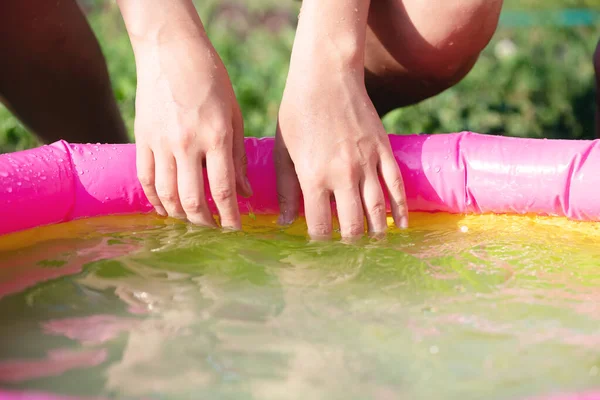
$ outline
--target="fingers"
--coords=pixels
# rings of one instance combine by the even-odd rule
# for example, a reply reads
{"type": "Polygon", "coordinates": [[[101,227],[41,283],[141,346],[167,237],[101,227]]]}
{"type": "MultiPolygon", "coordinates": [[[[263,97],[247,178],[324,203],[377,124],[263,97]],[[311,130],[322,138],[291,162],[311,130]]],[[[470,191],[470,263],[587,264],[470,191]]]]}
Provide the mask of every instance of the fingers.
{"type": "Polygon", "coordinates": [[[395,225],[399,228],[403,229],[408,228],[408,209],[405,192],[404,184],[400,170],[396,161],[391,151],[386,151],[382,154],[379,167],[381,175],[388,192],[391,211],[394,219],[395,225]]]}
{"type": "Polygon", "coordinates": [[[280,212],[278,223],[281,225],[288,225],[294,222],[298,215],[301,191],[300,186],[293,163],[286,148],[278,128],[276,135],[273,155],[276,171],[276,181],[278,201],[280,212]]]}
{"type": "Polygon", "coordinates": [[[167,212],[164,208],[156,191],[155,184],[155,171],[154,154],[150,148],[139,143],[136,147],[136,161],[137,177],[148,200],[155,209],[158,214],[162,216],[167,216],[167,212]]]}
{"type": "Polygon", "coordinates": [[[171,153],[154,152],[155,172],[155,185],[157,194],[168,215],[176,218],[185,219],[186,215],[180,203],[177,185],[177,168],[175,158],[171,153]]]}
{"type": "Polygon", "coordinates": [[[308,190],[304,196],[305,214],[306,220],[308,227],[308,232],[311,238],[318,240],[330,239],[332,231],[330,192],[326,190],[308,190]]]}
{"type": "Polygon", "coordinates": [[[198,225],[215,227],[216,224],[208,207],[205,195],[202,162],[202,154],[197,152],[180,154],[176,157],[178,193],[182,208],[190,222],[198,225]]]}
{"type": "Polygon", "coordinates": [[[222,227],[236,229],[241,229],[241,220],[238,205],[236,187],[236,178],[233,160],[227,153],[226,147],[208,153],[206,157],[207,171],[212,197],[216,205],[219,212],[222,227]]]}
{"type": "Polygon", "coordinates": [[[238,110],[234,112],[233,125],[233,159],[235,170],[236,185],[240,195],[246,197],[252,196],[253,192],[247,176],[247,159],[244,141],[244,130],[241,112],[238,110]]]}
{"type": "Polygon", "coordinates": [[[363,235],[365,230],[364,216],[362,203],[358,185],[358,181],[355,185],[347,189],[337,190],[334,192],[341,234],[345,238],[351,238],[363,235]]]}
{"type": "Polygon", "coordinates": [[[385,200],[377,172],[376,168],[373,168],[366,171],[365,177],[361,183],[360,191],[363,201],[365,215],[367,220],[368,230],[371,233],[384,233],[387,229],[387,221],[385,200]]]}

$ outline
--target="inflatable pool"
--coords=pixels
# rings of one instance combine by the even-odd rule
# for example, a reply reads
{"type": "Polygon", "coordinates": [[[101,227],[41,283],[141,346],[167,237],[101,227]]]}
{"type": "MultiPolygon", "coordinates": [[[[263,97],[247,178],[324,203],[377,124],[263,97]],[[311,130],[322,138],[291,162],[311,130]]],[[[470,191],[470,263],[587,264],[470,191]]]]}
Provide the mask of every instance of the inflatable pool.
{"type": "MultiPolygon", "coordinates": [[[[534,214],[565,217],[576,220],[600,221],[600,145],[598,141],[574,141],[513,138],[463,132],[454,134],[390,136],[393,151],[402,171],[410,211],[443,212],[467,214],[498,213],[534,214]]],[[[0,235],[39,226],[95,216],[149,212],[151,208],[136,177],[134,145],[71,144],[61,141],[47,146],[0,156],[0,235]]],[[[241,213],[274,214],[278,212],[274,170],[271,157],[273,138],[255,139],[249,138],[245,140],[248,159],[248,176],[255,193],[251,199],[240,199],[241,213]]],[[[209,206],[216,212],[213,202],[209,198],[209,206]]]]}
{"type": "Polygon", "coordinates": [[[597,141],[569,141],[511,138],[464,132],[456,134],[389,136],[404,178],[412,225],[406,233],[394,230],[387,241],[349,246],[340,243],[306,244],[302,222],[282,232],[272,224],[277,211],[271,139],[246,139],[248,174],[255,196],[239,200],[247,233],[219,234],[155,216],[136,178],[134,145],[56,143],[31,150],[0,155],[0,308],[5,323],[0,324],[0,399],[53,400],[115,398],[297,398],[344,398],[343,386],[356,389],[356,398],[464,399],[481,398],[552,400],[599,400],[600,349],[600,276],[596,271],[600,233],[600,155],[597,141]]]}

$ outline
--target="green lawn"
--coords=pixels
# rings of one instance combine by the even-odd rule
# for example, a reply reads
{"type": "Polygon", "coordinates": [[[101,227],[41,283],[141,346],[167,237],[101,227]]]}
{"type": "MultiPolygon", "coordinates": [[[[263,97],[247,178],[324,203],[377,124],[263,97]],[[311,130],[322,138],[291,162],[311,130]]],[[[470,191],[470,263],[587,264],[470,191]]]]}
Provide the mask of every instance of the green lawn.
{"type": "MultiPolygon", "coordinates": [[[[600,19],[595,13],[593,24],[586,26],[501,26],[474,69],[460,84],[438,96],[414,106],[394,111],[384,118],[387,131],[395,133],[439,133],[463,130],[517,136],[560,138],[593,138],[595,90],[593,84],[594,75],[591,58],[600,34],[600,19]]],[[[213,0],[198,3],[198,8],[212,40],[228,69],[245,118],[246,134],[250,136],[266,136],[274,133],[279,100],[285,83],[299,1],[284,3],[273,0],[217,2],[213,0]]],[[[135,90],[135,67],[131,48],[118,11],[112,1],[85,1],[90,7],[89,19],[100,41],[108,61],[114,91],[131,134],[133,126],[135,90]]],[[[37,145],[36,139],[4,108],[0,108],[0,152],[13,151],[37,145]]],[[[598,8],[599,0],[565,0],[523,1],[506,1],[505,13],[521,10],[555,10],[561,6],[598,8]]]]}

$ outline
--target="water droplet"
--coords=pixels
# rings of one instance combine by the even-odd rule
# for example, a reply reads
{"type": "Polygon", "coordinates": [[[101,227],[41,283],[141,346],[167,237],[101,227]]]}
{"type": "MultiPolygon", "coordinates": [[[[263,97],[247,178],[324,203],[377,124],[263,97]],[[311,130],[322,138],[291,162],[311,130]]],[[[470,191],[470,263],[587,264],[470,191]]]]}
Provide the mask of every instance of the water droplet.
{"type": "Polygon", "coordinates": [[[7,177],[9,176],[8,172],[2,171],[0,173],[0,177],[7,177]]]}
{"type": "Polygon", "coordinates": [[[12,193],[13,190],[12,187],[7,187],[6,189],[7,193],[12,193]]]}
{"type": "Polygon", "coordinates": [[[103,170],[104,170],[104,166],[100,166],[100,169],[103,170]]]}
{"type": "Polygon", "coordinates": [[[93,156],[92,161],[96,161],[97,159],[98,158],[94,157],[93,156]]]}
{"type": "Polygon", "coordinates": [[[97,141],[96,146],[100,146],[101,144],[102,143],[98,142],[97,141]]]}
{"type": "Polygon", "coordinates": [[[84,171],[82,170],[80,171],[79,172],[80,175],[84,175],[84,171]]]}
{"type": "Polygon", "coordinates": [[[30,180],[30,178],[26,176],[23,177],[24,180],[29,182],[30,180]]]}
{"type": "Polygon", "coordinates": [[[17,186],[21,186],[22,184],[22,182],[17,182],[17,186]]]}
{"type": "Polygon", "coordinates": [[[74,146],[73,148],[76,152],[78,150],[78,146],[74,146]]]}
{"type": "Polygon", "coordinates": [[[107,201],[109,200],[109,197],[105,197],[104,200],[107,201]]]}
{"type": "Polygon", "coordinates": [[[87,173],[90,171],[87,169],[84,171],[87,173]]]}
{"type": "Polygon", "coordinates": [[[441,169],[438,165],[436,168],[435,166],[435,172],[438,173],[442,170],[441,169]]]}
{"type": "Polygon", "coordinates": [[[62,163],[64,161],[61,157],[60,159],[59,157],[58,162],[62,163]]]}
{"type": "Polygon", "coordinates": [[[46,180],[47,179],[46,176],[41,176],[40,179],[42,180],[46,180]]]}

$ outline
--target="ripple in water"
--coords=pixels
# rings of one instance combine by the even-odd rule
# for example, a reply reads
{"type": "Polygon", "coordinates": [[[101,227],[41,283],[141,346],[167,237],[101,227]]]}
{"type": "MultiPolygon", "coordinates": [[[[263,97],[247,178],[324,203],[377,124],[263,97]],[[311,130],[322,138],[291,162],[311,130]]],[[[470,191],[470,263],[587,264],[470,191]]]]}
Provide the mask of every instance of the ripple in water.
{"type": "Polygon", "coordinates": [[[33,389],[62,394],[174,398],[372,399],[521,399],[558,392],[581,391],[600,386],[600,281],[597,227],[521,217],[485,217],[463,219],[457,216],[415,215],[408,231],[392,231],[384,240],[366,239],[349,245],[340,242],[310,243],[304,237],[301,222],[284,231],[274,226],[270,218],[246,219],[251,231],[223,233],[150,217],[103,218],[67,224],[71,232],[46,227],[45,241],[4,251],[0,256],[0,309],[4,322],[0,327],[0,385],[16,389],[33,389]]]}

